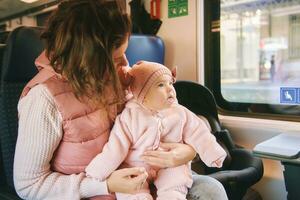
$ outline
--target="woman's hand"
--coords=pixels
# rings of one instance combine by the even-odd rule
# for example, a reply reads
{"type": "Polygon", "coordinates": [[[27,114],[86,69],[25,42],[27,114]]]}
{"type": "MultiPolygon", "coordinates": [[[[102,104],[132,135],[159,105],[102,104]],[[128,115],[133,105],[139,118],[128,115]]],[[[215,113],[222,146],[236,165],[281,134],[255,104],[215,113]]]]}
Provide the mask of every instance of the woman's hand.
{"type": "Polygon", "coordinates": [[[196,155],[196,153],[192,147],[186,144],[178,143],[161,143],[160,146],[163,150],[149,151],[144,152],[142,159],[144,161],[148,164],[155,167],[162,168],[176,167],[187,163],[193,159],[196,155]]]}
{"type": "Polygon", "coordinates": [[[107,179],[107,183],[108,191],[111,193],[115,192],[122,193],[126,193],[130,194],[135,193],[141,189],[146,181],[148,175],[145,169],[140,167],[135,167],[133,168],[126,168],[114,171],[107,179]]]}

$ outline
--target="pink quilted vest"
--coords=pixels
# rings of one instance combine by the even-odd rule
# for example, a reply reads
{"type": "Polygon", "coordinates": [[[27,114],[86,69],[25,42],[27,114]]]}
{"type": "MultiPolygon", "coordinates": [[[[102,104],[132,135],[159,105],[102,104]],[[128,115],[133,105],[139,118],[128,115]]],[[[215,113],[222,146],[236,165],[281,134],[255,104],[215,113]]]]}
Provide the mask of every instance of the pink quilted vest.
{"type": "MultiPolygon", "coordinates": [[[[117,114],[117,105],[110,106],[109,111],[110,117],[108,116],[106,109],[94,109],[88,106],[88,103],[83,103],[76,99],[67,81],[62,79],[61,75],[57,74],[49,64],[49,62],[44,52],[37,58],[35,63],[39,70],[39,72],[25,87],[21,95],[21,98],[25,96],[29,91],[30,89],[39,84],[45,85],[53,97],[56,105],[63,119],[62,127],[63,131],[63,137],[60,144],[56,150],[51,161],[51,167],[53,171],[60,172],[64,174],[75,174],[83,172],[85,168],[94,157],[100,152],[101,152],[104,145],[108,140],[113,121],[109,119],[114,118],[117,114]]],[[[92,197],[100,200],[111,199],[115,199],[111,196],[92,197]]]]}

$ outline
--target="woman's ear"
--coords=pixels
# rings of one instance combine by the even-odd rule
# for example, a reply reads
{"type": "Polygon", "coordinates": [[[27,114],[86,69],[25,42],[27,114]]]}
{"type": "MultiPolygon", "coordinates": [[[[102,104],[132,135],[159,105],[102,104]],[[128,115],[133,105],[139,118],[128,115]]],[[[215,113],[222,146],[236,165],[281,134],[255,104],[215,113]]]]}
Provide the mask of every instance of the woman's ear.
{"type": "Polygon", "coordinates": [[[128,87],[131,83],[133,81],[133,77],[130,73],[131,68],[128,66],[123,67],[119,68],[118,73],[119,78],[122,85],[126,87],[128,87]]]}

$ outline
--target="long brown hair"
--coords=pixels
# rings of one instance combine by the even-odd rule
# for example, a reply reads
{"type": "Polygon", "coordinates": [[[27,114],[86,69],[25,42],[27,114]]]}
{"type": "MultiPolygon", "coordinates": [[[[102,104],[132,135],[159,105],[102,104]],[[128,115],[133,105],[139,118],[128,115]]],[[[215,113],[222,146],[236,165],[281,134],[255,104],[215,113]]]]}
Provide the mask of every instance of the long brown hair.
{"type": "Polygon", "coordinates": [[[83,97],[87,97],[94,102],[98,102],[105,103],[106,100],[103,94],[104,90],[108,83],[112,84],[114,90],[115,102],[120,102],[123,97],[123,93],[112,58],[113,51],[118,48],[127,40],[130,33],[131,27],[130,19],[124,11],[122,0],[66,0],[61,2],[56,10],[52,14],[48,20],[48,24],[42,36],[46,41],[46,52],[51,64],[56,72],[62,74],[69,82],[77,98],[83,97]]]}

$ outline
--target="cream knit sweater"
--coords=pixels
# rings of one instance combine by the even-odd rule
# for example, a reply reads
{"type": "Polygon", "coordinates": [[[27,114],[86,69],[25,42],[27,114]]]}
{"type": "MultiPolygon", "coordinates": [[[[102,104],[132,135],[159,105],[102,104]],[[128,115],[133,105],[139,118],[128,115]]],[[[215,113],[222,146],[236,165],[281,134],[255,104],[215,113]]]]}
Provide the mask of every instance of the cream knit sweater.
{"type": "Polygon", "coordinates": [[[37,85],[18,103],[19,121],[19,128],[14,163],[14,182],[17,193],[21,198],[39,200],[37,199],[50,200],[73,200],[100,195],[108,194],[106,181],[100,182],[92,178],[86,177],[84,173],[67,175],[51,171],[50,166],[50,162],[54,152],[62,138],[62,118],[55,105],[54,100],[46,87],[42,85],[37,85]]]}

